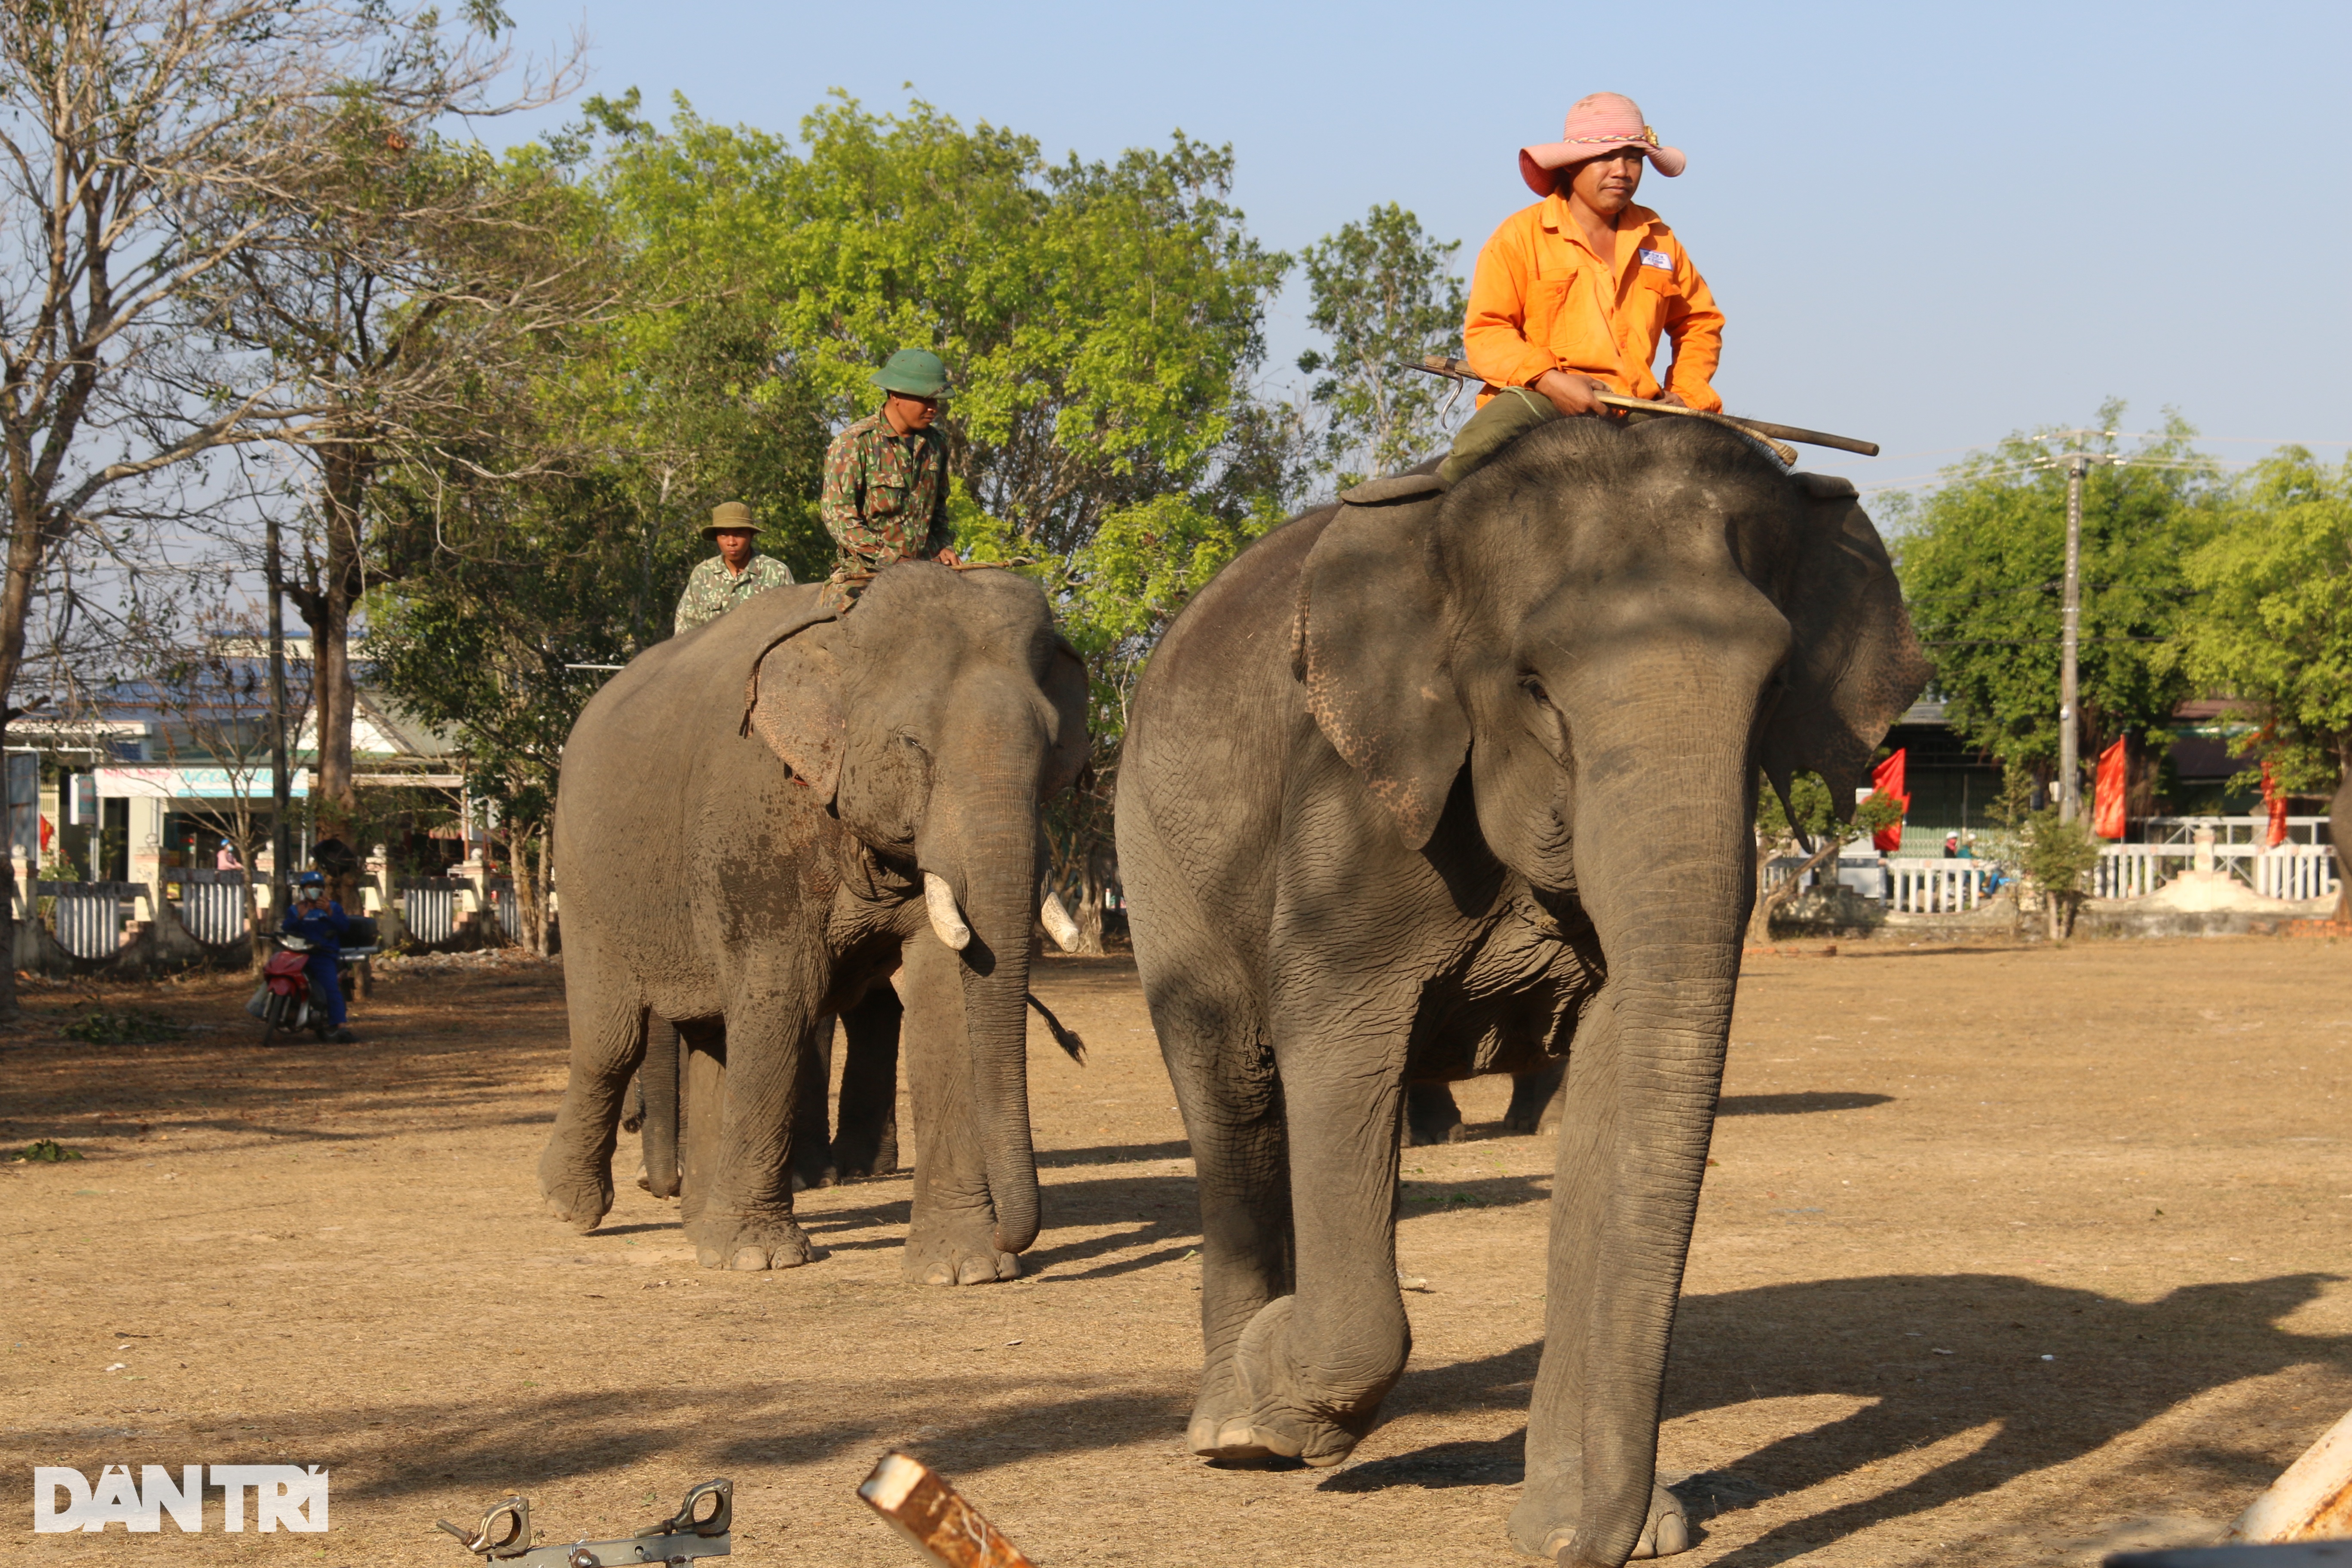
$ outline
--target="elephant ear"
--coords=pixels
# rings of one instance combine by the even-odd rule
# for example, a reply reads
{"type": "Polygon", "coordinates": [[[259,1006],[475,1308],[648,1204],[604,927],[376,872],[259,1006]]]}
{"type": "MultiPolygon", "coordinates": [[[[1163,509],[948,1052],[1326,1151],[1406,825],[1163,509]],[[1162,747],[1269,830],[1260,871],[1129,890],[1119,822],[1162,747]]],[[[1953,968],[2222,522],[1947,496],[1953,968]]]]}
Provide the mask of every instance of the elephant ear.
{"type": "Polygon", "coordinates": [[[1307,688],[1308,708],[1326,739],[1361,776],[1373,797],[1389,812],[1406,845],[1417,850],[1429,841],[1469,747],[1469,721],[1444,661],[1444,591],[1435,561],[1436,500],[1416,500],[1399,504],[1342,507],[1314,545],[1304,565],[1294,641],[1294,672],[1307,688]]]}
{"type": "Polygon", "coordinates": [[[1841,820],[1851,815],[1856,788],[1868,782],[1874,753],[1886,731],[1924,689],[1933,671],[1916,639],[1888,553],[1849,481],[1826,476],[1797,474],[1790,479],[1801,493],[1795,555],[1784,580],[1790,584],[1781,607],[1793,634],[1782,695],[1762,741],[1759,761],[1774,787],[1786,802],[1795,772],[1811,769],[1823,776],[1841,820]]]}
{"type": "Polygon", "coordinates": [[[1056,715],[1056,729],[1041,783],[1040,801],[1050,801],[1073,785],[1084,771],[1091,755],[1088,730],[1089,680],[1084,661],[1068,642],[1057,634],[1042,689],[1056,715]]]}
{"type": "Polygon", "coordinates": [[[754,661],[750,677],[750,705],[745,722],[785,762],[794,781],[814,792],[823,803],[831,805],[838,787],[845,734],[842,665],[834,647],[838,626],[814,619],[792,627],[772,641],[754,661]]]}

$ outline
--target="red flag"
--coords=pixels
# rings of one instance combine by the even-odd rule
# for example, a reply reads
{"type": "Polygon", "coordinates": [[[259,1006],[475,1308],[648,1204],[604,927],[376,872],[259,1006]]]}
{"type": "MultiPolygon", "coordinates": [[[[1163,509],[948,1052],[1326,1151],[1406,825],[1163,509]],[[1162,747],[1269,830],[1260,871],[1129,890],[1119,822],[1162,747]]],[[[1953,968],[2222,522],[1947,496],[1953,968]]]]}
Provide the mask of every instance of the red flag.
{"type": "MultiPolygon", "coordinates": [[[[1885,795],[1895,800],[1901,810],[1906,814],[1910,804],[1906,777],[1906,749],[1899,748],[1874,767],[1872,777],[1874,793],[1885,795]]],[[[1882,853],[1893,853],[1900,848],[1904,832],[1903,824],[1899,821],[1874,832],[1873,847],[1882,853]]]]}
{"type": "Polygon", "coordinates": [[[2097,837],[2119,841],[2126,835],[2127,738],[2119,738],[2101,752],[2095,768],[2093,831],[2097,837]]]}
{"type": "Polygon", "coordinates": [[[2285,841],[2288,835],[2288,799],[2276,789],[2272,763],[2266,760],[2262,765],[2262,792],[2268,820],[2265,847],[2274,847],[2285,841]]]}

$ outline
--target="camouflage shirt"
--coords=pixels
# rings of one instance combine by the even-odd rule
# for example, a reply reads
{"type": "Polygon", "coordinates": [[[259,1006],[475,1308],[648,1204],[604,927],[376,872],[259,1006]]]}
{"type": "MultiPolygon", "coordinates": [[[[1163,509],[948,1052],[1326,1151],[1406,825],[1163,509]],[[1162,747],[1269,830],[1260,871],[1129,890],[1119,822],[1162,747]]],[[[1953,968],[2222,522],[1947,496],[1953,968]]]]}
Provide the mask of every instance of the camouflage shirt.
{"type": "Polygon", "coordinates": [[[674,632],[678,635],[719,618],[753,595],[773,587],[791,584],[795,581],[790,570],[782,562],[755,552],[740,574],[730,574],[722,557],[714,555],[699,563],[691,574],[676,612],[674,632]]]}
{"type": "Polygon", "coordinates": [[[838,544],[845,565],[870,566],[890,552],[929,559],[953,542],[947,517],[948,483],[945,438],[934,428],[895,435],[883,414],[877,413],[848,426],[834,440],[827,452],[821,502],[822,521],[838,544]]]}

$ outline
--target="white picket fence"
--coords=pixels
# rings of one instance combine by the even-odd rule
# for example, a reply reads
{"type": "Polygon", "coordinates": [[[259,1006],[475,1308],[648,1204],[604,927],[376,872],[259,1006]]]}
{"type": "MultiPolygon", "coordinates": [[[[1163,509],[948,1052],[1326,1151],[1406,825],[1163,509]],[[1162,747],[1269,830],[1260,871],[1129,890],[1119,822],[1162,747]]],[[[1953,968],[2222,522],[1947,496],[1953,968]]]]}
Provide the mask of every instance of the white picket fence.
{"type": "MultiPolygon", "coordinates": [[[[2336,896],[2339,878],[2332,851],[2326,844],[2287,843],[2270,850],[2252,842],[2212,846],[2215,866],[2262,897],[2294,901],[2336,896]]],[[[1963,912],[1979,907],[1996,867],[1989,861],[1944,858],[1891,858],[1885,862],[1889,879],[1889,909],[1891,912],[1930,914],[1963,912]]],[[[2102,847],[2099,863],[2092,874],[2090,893],[2098,899],[2129,899],[2149,895],[2170,878],[2193,867],[2196,849],[2188,844],[2119,844],[2102,847]]]]}
{"type": "MultiPolygon", "coordinates": [[[[2334,896],[2338,883],[2333,853],[2325,844],[2288,842],[2269,849],[2257,843],[2216,843],[2211,849],[2216,867],[2260,895],[2291,901],[2334,896]]],[[[2100,862],[2093,876],[2093,897],[2112,899],[2141,897],[2156,890],[2166,879],[2192,866],[2197,850],[2190,845],[2179,843],[2109,845],[2102,847],[2100,862]]]]}
{"type": "Polygon", "coordinates": [[[1893,912],[1921,914],[1958,913],[1978,909],[1995,868],[1989,862],[1959,858],[1898,858],[1886,860],[1889,876],[1889,910],[1893,912]]]}

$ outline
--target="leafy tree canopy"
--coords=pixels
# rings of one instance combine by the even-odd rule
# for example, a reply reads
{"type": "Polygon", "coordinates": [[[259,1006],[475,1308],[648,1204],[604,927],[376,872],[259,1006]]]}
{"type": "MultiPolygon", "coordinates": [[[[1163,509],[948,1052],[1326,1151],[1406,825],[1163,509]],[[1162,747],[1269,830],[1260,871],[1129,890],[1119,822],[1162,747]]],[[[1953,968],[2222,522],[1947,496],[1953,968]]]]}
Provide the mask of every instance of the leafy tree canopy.
{"type": "Polygon", "coordinates": [[[2352,465],[2325,468],[2305,449],[2291,447],[2258,465],[2229,495],[2217,530],[2186,562],[2186,580],[2200,595],[2200,613],[2185,630],[2181,659],[2189,678],[2204,689],[2231,694],[2252,704],[2268,731],[2260,746],[2290,793],[2329,794],[2352,760],[2352,465]]]}
{"type": "Polygon", "coordinates": [[[2120,734],[2160,729],[2192,688],[2172,641],[2183,629],[2186,559],[2212,526],[2215,471],[2189,445],[2195,432],[2168,414],[2160,431],[2126,451],[2115,432],[2124,405],[2109,403],[2078,448],[2056,433],[2020,434],[1947,470],[1943,486],[1920,502],[1899,497],[1886,508],[1910,612],[1958,734],[2009,764],[2045,773],[2057,760],[2061,622],[2067,478],[2053,454],[2081,448],[2093,456],[2083,499],[2080,741],[2084,757],[2120,734]]]}
{"type": "Polygon", "coordinates": [[[1310,289],[1309,323],[1328,338],[1328,351],[1309,351],[1298,360],[1300,371],[1316,377],[1309,395],[1326,415],[1319,464],[1343,489],[1365,477],[1396,473],[1426,458],[1450,439],[1454,418],[1468,415],[1458,386],[1407,368],[1431,353],[1458,354],[1466,310],[1462,283],[1450,268],[1460,242],[1439,242],[1423,233],[1414,215],[1393,203],[1372,207],[1362,223],[1349,223],[1307,249],[1302,260],[1310,289]]]}
{"type": "MultiPolygon", "coordinates": [[[[922,101],[879,117],[840,94],[803,121],[800,141],[701,121],[682,100],[666,133],[628,118],[635,100],[592,103],[592,117],[622,136],[590,178],[635,248],[651,307],[630,322],[610,375],[616,430],[635,416],[637,400],[708,401],[713,389],[698,377],[663,374],[692,365],[695,334],[737,340],[720,398],[768,416],[835,428],[879,406],[869,374],[894,350],[928,346],[947,361],[952,385],[943,420],[953,469],[978,505],[1034,545],[1065,553],[1083,544],[1109,512],[1173,492],[1199,493],[1255,470],[1246,378],[1261,360],[1263,310],[1289,264],[1250,237],[1227,200],[1233,155],[1175,132],[1166,149],[1131,149],[1112,162],[1046,161],[1034,139],[983,123],[968,130],[922,101]]],[[[798,565],[813,567],[831,552],[814,530],[810,481],[797,498],[798,565]]],[[[715,500],[714,475],[694,488],[715,500]]]]}

